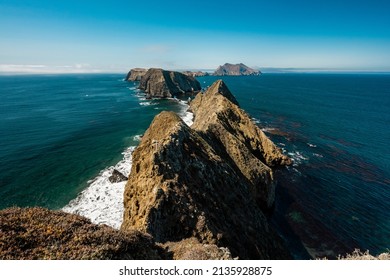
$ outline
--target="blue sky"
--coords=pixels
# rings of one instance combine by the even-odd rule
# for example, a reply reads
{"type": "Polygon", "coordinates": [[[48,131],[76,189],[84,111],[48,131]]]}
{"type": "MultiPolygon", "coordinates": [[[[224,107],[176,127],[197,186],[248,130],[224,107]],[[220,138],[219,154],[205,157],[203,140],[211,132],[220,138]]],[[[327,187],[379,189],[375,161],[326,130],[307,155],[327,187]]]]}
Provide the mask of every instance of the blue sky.
{"type": "Polygon", "coordinates": [[[321,68],[339,70],[390,71],[390,1],[381,0],[361,1],[330,0],[326,1],[305,0],[285,1],[276,0],[240,1],[129,1],[113,0],[109,1],[73,0],[62,1],[30,0],[0,0],[0,72],[124,72],[133,67],[161,67],[169,69],[212,69],[226,62],[236,63],[241,62],[253,67],[298,68],[321,68]]]}

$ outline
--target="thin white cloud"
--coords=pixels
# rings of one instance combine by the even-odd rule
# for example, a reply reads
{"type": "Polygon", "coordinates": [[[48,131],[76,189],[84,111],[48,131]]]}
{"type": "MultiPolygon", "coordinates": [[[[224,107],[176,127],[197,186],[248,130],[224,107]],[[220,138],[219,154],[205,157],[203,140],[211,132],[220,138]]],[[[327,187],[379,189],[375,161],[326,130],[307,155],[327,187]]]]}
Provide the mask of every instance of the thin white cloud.
{"type": "Polygon", "coordinates": [[[46,65],[18,64],[0,64],[0,73],[5,74],[60,74],[65,73],[63,74],[70,73],[99,73],[104,72],[100,69],[94,68],[88,64],[84,64],[80,63],[81,64],[69,65],[64,65],[50,66],[46,65]]]}

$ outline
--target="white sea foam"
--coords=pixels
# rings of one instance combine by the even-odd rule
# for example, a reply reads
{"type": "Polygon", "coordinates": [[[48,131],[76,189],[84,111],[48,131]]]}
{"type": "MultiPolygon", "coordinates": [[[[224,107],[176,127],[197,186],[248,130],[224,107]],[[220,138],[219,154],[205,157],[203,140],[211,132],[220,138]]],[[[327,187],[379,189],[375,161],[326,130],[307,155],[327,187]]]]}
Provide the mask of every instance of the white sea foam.
{"type": "Polygon", "coordinates": [[[253,123],[258,124],[260,124],[260,120],[256,119],[257,118],[252,118],[253,123]]]}
{"type": "MultiPolygon", "coordinates": [[[[69,213],[79,214],[80,215],[90,219],[94,224],[105,224],[117,229],[119,229],[122,223],[123,217],[123,195],[126,182],[112,183],[108,180],[114,169],[116,169],[127,177],[130,173],[132,164],[132,157],[131,155],[135,148],[136,147],[130,147],[123,152],[123,159],[114,166],[108,167],[101,171],[97,177],[92,180],[88,181],[89,186],[67,205],[62,210],[69,213]]],[[[192,125],[193,121],[193,113],[188,111],[189,106],[187,102],[176,99],[177,102],[182,105],[182,109],[178,114],[188,126],[192,125]]],[[[155,105],[159,103],[149,101],[145,101],[145,97],[132,88],[128,88],[136,92],[140,101],[140,105],[144,106],[155,105]]],[[[142,136],[143,135],[136,135],[132,137],[134,141],[140,141],[142,136]]]]}
{"type": "Polygon", "coordinates": [[[67,205],[62,210],[69,213],[79,214],[80,215],[89,218],[93,223],[100,224],[105,224],[117,229],[119,229],[121,225],[123,217],[123,195],[126,182],[112,183],[108,180],[115,168],[117,170],[127,177],[130,173],[132,162],[132,157],[131,155],[135,147],[130,147],[123,152],[123,159],[114,166],[111,166],[101,171],[99,175],[94,179],[88,182],[89,186],[67,205]]]}
{"type": "Polygon", "coordinates": [[[323,155],[317,153],[313,153],[313,155],[319,158],[323,158],[323,155]]]}
{"type": "Polygon", "coordinates": [[[140,102],[139,104],[142,106],[147,106],[156,105],[159,103],[147,101],[145,102],[140,102]]]}
{"type": "Polygon", "coordinates": [[[260,129],[264,132],[271,132],[277,130],[275,128],[269,127],[264,127],[260,129]]]}
{"type": "Polygon", "coordinates": [[[142,135],[135,135],[133,138],[134,141],[139,141],[137,142],[141,141],[142,137],[142,135]]]}
{"type": "Polygon", "coordinates": [[[317,145],[309,143],[306,144],[310,147],[314,147],[313,148],[317,147],[317,145]]]}
{"type": "Polygon", "coordinates": [[[178,114],[185,123],[189,126],[191,126],[193,123],[194,116],[192,112],[189,111],[189,103],[186,101],[181,100],[176,98],[171,98],[171,100],[173,100],[177,102],[182,105],[182,109],[181,110],[178,114]]]}
{"type": "Polygon", "coordinates": [[[288,152],[288,154],[291,158],[293,162],[293,166],[297,166],[303,163],[303,162],[308,160],[309,158],[305,156],[300,152],[299,151],[296,151],[292,152],[288,152]]]}
{"type": "Polygon", "coordinates": [[[185,123],[189,126],[191,126],[193,124],[193,120],[194,116],[193,113],[187,110],[186,111],[183,115],[180,116],[185,123]]]}

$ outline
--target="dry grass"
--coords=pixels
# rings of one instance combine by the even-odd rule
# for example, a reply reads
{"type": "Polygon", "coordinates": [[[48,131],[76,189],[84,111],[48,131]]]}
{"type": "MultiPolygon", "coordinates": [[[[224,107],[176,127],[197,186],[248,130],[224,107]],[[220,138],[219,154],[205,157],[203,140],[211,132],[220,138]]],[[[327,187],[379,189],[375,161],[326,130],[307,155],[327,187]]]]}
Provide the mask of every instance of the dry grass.
{"type": "Polygon", "coordinates": [[[100,226],[92,224],[89,220],[76,215],[69,214],[59,211],[53,211],[37,207],[35,208],[10,208],[0,211],[0,259],[160,259],[160,252],[150,236],[144,234],[136,231],[127,233],[123,233],[106,226],[100,226]]]}
{"type": "Polygon", "coordinates": [[[347,256],[339,256],[338,260],[390,260],[390,253],[383,253],[377,256],[370,255],[369,252],[370,251],[362,252],[358,249],[356,249],[350,254],[345,255],[347,256]]]}
{"type": "Polygon", "coordinates": [[[168,242],[160,245],[166,249],[168,254],[172,254],[172,258],[178,260],[231,260],[233,259],[230,252],[227,248],[222,248],[212,244],[201,244],[197,239],[193,237],[193,238],[184,239],[178,242],[168,242]]]}

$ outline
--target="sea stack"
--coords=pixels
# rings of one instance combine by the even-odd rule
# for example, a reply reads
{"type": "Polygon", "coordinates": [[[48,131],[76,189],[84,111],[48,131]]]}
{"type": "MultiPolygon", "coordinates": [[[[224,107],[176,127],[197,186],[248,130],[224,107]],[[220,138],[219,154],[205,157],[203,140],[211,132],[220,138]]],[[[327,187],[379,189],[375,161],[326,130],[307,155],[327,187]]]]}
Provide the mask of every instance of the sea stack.
{"type": "Polygon", "coordinates": [[[216,76],[257,76],[261,74],[261,72],[253,69],[241,63],[237,64],[224,63],[226,64],[219,66],[213,75],[216,76]]]}
{"type": "Polygon", "coordinates": [[[267,164],[274,166],[288,164],[289,160],[273,144],[251,121],[249,117],[238,107],[238,103],[222,81],[217,81],[206,93],[197,95],[191,107],[195,115],[194,123],[190,129],[174,112],[163,112],[156,116],[133,154],[133,166],[125,189],[124,202],[124,220],[121,228],[124,232],[135,230],[151,234],[157,242],[164,244],[179,242],[191,238],[202,244],[210,244],[229,249],[233,257],[244,259],[286,259],[290,257],[281,240],[268,223],[262,209],[272,205],[274,198],[274,186],[272,170],[267,164]]]}
{"type": "Polygon", "coordinates": [[[150,97],[158,97],[162,98],[178,96],[187,93],[193,94],[199,92],[201,88],[200,84],[194,77],[188,76],[180,72],[163,70],[164,69],[151,68],[142,77],[140,81],[139,88],[144,91],[150,97]]]}

